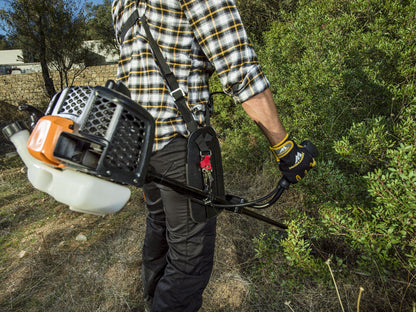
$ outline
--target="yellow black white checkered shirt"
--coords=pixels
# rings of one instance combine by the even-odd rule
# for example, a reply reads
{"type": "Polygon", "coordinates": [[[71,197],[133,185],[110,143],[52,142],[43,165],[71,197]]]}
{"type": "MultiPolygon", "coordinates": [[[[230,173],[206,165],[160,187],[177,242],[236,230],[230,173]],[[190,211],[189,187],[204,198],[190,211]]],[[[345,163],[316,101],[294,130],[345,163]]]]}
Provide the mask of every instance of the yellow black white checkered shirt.
{"type": "Polygon", "coordinates": [[[147,109],[155,119],[156,123],[155,143],[154,150],[162,149],[177,134],[188,135],[186,125],[171,96],[157,64],[154,59],[143,28],[139,21],[128,30],[123,40],[120,36],[123,26],[133,11],[137,9],[140,16],[145,14],[152,34],[159,46],[166,60],[186,95],[189,107],[195,119],[200,125],[204,124],[205,107],[209,100],[209,77],[216,70],[225,92],[234,97],[237,102],[242,102],[268,88],[269,84],[261,69],[254,51],[248,39],[235,4],[233,0],[114,0],[112,13],[116,35],[120,44],[120,58],[116,77],[128,86],[131,92],[132,99],[147,109]]]}

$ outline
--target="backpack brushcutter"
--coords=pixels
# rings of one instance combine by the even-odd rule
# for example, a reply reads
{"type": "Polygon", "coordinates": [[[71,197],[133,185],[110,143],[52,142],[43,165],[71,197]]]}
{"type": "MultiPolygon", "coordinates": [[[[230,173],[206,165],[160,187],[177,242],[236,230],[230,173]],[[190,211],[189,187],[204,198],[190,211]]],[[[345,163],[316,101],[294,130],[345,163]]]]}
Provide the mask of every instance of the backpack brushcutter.
{"type": "MultiPolygon", "coordinates": [[[[143,107],[130,99],[129,92],[124,85],[108,81],[105,87],[70,87],[55,95],[44,114],[29,106],[20,107],[30,113],[31,127],[20,121],[5,126],[3,133],[15,146],[19,155],[25,163],[29,180],[34,187],[52,196],[58,201],[68,205],[71,210],[100,215],[117,212],[126,204],[130,197],[130,191],[127,185],[141,187],[144,183],[152,181],[167,186],[188,197],[202,207],[208,207],[217,211],[225,210],[250,216],[276,226],[281,229],[287,229],[286,225],[263,216],[246,208],[261,209],[269,207],[277,201],[285,189],[289,188],[289,183],[283,176],[276,187],[270,194],[256,200],[248,202],[244,199],[233,195],[218,195],[206,189],[180,183],[156,174],[149,165],[153,144],[155,128],[154,119],[143,107]]],[[[308,140],[302,143],[313,156],[317,154],[315,147],[308,140]]],[[[201,171],[211,169],[211,164],[201,162],[201,171]]]]}

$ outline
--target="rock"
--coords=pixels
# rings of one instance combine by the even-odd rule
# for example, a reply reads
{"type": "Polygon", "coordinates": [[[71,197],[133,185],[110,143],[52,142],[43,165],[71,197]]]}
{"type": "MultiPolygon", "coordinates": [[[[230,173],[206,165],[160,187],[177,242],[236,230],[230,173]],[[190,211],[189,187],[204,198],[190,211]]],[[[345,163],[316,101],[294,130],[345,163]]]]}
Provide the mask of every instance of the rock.
{"type": "Polygon", "coordinates": [[[79,234],[78,236],[77,234],[76,240],[79,241],[87,241],[87,237],[85,235],[81,234],[79,234]]]}
{"type": "Polygon", "coordinates": [[[22,250],[19,254],[19,259],[21,259],[26,256],[27,252],[24,250],[22,250]]]}
{"type": "Polygon", "coordinates": [[[18,155],[18,153],[14,151],[12,152],[6,153],[5,157],[7,158],[5,159],[9,159],[14,157],[18,155]]]}

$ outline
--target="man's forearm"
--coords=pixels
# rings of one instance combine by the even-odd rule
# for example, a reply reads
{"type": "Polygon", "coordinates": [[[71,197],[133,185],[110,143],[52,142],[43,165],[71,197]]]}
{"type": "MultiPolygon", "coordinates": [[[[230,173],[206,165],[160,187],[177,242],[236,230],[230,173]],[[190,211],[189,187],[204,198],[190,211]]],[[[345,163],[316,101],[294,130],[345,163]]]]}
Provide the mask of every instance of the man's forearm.
{"type": "Polygon", "coordinates": [[[281,142],[286,137],[287,133],[280,120],[277,111],[270,89],[266,89],[265,91],[252,97],[246,101],[242,103],[243,108],[252,120],[257,124],[268,140],[271,146],[273,146],[281,142]]]}

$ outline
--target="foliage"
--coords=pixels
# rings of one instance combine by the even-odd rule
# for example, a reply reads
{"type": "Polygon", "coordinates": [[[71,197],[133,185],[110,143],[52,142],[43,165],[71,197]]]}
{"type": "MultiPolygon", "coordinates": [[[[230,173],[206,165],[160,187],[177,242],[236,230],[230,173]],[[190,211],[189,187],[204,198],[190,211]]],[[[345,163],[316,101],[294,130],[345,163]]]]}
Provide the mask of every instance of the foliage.
{"type": "Polygon", "coordinates": [[[52,22],[55,26],[51,27],[51,31],[55,32],[55,36],[47,41],[47,45],[49,58],[49,64],[53,66],[60,74],[60,90],[72,84],[73,80],[69,81],[68,72],[73,69],[73,79],[85,69],[85,62],[88,56],[88,50],[82,46],[86,36],[85,21],[85,17],[82,12],[80,7],[77,6],[75,2],[66,0],[59,3],[53,18],[52,22]]]}
{"type": "Polygon", "coordinates": [[[112,0],[104,0],[102,4],[98,5],[94,5],[91,3],[87,4],[88,17],[87,24],[87,35],[90,40],[101,40],[100,48],[105,50],[108,53],[115,52],[119,52],[119,46],[116,40],[113,26],[111,13],[112,7],[112,0]]]}
{"type": "Polygon", "coordinates": [[[22,48],[26,59],[33,61],[39,61],[41,65],[43,77],[47,93],[51,98],[55,93],[55,87],[49,73],[48,65],[52,65],[60,72],[61,78],[61,87],[68,83],[67,73],[74,65],[80,63],[84,58],[86,53],[82,46],[85,35],[85,17],[82,8],[77,1],[73,0],[12,0],[8,8],[2,11],[1,18],[7,25],[7,36],[14,42],[16,46],[22,48]]]}
{"type": "MultiPolygon", "coordinates": [[[[301,183],[303,192],[307,192],[304,211],[292,212],[292,233],[311,233],[321,238],[343,241],[356,254],[357,268],[370,270],[376,264],[380,270],[371,272],[385,277],[400,270],[415,273],[415,217],[416,153],[415,93],[416,55],[416,3],[412,1],[377,1],[316,0],[298,2],[295,11],[281,10],[278,17],[265,37],[265,46],[260,52],[261,62],[269,78],[280,115],[286,128],[299,140],[310,138],[321,152],[317,168],[301,183]]],[[[293,235],[281,244],[293,263],[303,268],[307,263],[313,267],[314,261],[309,255],[311,248],[299,237],[293,235]]]]}
{"type": "Polygon", "coordinates": [[[1,35],[0,36],[0,50],[6,50],[11,48],[12,46],[10,42],[9,42],[5,36],[1,35]]]}
{"type": "Polygon", "coordinates": [[[253,0],[249,1],[245,0],[236,0],[236,4],[248,35],[255,44],[263,44],[264,42],[263,37],[264,33],[270,29],[272,22],[279,19],[280,10],[286,10],[290,11],[296,9],[296,0],[253,0]]]}
{"type": "Polygon", "coordinates": [[[347,135],[340,140],[334,142],[334,148],[337,154],[347,161],[350,162],[359,173],[364,173],[384,165],[386,161],[386,157],[387,149],[393,147],[395,139],[391,134],[389,120],[384,117],[376,117],[374,118],[370,118],[358,123],[354,123],[348,131],[347,135]]]}
{"type": "MultiPolygon", "coordinates": [[[[323,154],[332,158],[334,154],[331,145],[326,143],[341,138],[354,121],[358,121],[375,116],[387,116],[398,111],[402,98],[401,94],[394,94],[395,88],[406,82],[406,77],[400,72],[402,65],[411,63],[407,56],[411,53],[408,43],[413,41],[410,33],[403,37],[395,33],[394,28],[403,23],[409,13],[392,11],[387,3],[385,8],[367,8],[368,1],[314,1],[299,4],[296,13],[282,13],[282,22],[276,22],[266,37],[266,47],[262,57],[262,63],[269,76],[282,117],[289,130],[302,137],[314,138],[323,154]],[[386,27],[391,29],[392,34],[385,34],[386,27]],[[379,12],[377,18],[373,15],[373,11],[379,12]],[[386,13],[389,18],[388,22],[383,18],[386,13]],[[392,14],[397,15],[398,20],[394,21],[392,14]]],[[[379,1],[374,1],[369,3],[376,6],[379,1]]]]}
{"type": "MultiPolygon", "coordinates": [[[[364,251],[363,258],[365,262],[377,260],[377,262],[382,264],[384,269],[403,268],[412,271],[416,269],[414,260],[416,235],[415,228],[416,199],[415,195],[416,185],[416,149],[415,142],[416,136],[415,105],[404,109],[403,114],[404,118],[399,118],[399,122],[389,131],[385,131],[385,125],[380,118],[373,118],[367,123],[352,128],[352,134],[361,134],[362,142],[354,144],[350,150],[356,154],[348,158],[357,169],[370,168],[363,177],[372,202],[364,206],[353,202],[347,206],[347,210],[342,212],[336,209],[326,219],[326,223],[338,235],[345,235],[353,247],[364,251]],[[358,164],[356,156],[367,152],[368,158],[362,158],[362,162],[358,164]],[[379,163],[375,168],[371,168],[375,161],[379,163]],[[342,223],[350,225],[347,227],[339,227],[342,223]],[[377,125],[370,128],[375,122],[377,125]],[[369,127],[372,131],[368,131],[369,127]]],[[[336,143],[336,147],[346,146],[352,136],[348,136],[336,143]]],[[[350,153],[343,148],[339,153],[344,157],[350,153]]]]}
{"type": "Polygon", "coordinates": [[[53,6],[49,6],[45,1],[12,1],[8,10],[3,10],[1,17],[3,21],[7,24],[8,30],[8,36],[14,41],[18,41],[21,43],[18,45],[27,48],[24,54],[36,59],[41,63],[43,77],[47,94],[51,97],[55,94],[55,89],[49,71],[47,64],[47,43],[48,33],[46,31],[50,24],[48,20],[50,17],[50,11],[53,6]]]}
{"type": "Polygon", "coordinates": [[[214,75],[210,83],[213,90],[221,94],[213,94],[213,114],[211,118],[212,123],[221,141],[223,154],[224,170],[232,172],[253,171],[261,167],[267,158],[271,160],[267,141],[262,134],[257,125],[252,122],[245,112],[240,104],[236,104],[233,99],[231,99],[220,92],[220,83],[218,77],[214,75]]]}

